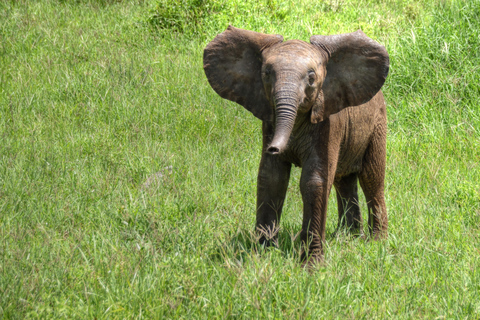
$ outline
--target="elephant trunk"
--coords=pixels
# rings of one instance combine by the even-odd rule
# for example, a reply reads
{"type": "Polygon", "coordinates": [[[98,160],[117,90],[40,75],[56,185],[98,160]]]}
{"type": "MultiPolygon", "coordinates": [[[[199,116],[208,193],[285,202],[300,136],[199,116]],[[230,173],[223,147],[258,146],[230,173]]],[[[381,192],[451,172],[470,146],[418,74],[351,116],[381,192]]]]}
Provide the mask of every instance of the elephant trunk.
{"type": "Polygon", "coordinates": [[[271,154],[280,154],[285,150],[294,126],[299,100],[294,90],[278,90],[275,94],[275,106],[276,112],[274,136],[266,151],[271,154]]]}

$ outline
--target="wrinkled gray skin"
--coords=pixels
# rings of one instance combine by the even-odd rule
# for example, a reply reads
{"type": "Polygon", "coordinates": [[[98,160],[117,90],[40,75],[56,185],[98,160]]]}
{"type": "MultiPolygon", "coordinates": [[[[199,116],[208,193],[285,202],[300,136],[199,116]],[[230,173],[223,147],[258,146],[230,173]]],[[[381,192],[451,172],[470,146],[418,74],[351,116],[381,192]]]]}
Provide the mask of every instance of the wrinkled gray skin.
{"type": "Polygon", "coordinates": [[[337,192],[339,227],[361,234],[362,230],[362,218],[358,204],[357,181],[359,181],[366,198],[369,212],[368,224],[371,235],[374,239],[386,237],[388,222],[384,196],[384,185],[386,150],[386,112],[384,99],[380,90],[388,73],[389,59],[385,48],[369,38],[362,31],[332,36],[312,36],[309,43],[297,40],[283,41],[283,36],[269,35],[230,27],[206,46],[204,53],[204,69],[209,83],[221,97],[237,102],[262,120],[263,146],[257,184],[257,215],[256,230],[261,234],[260,243],[268,243],[276,235],[287,188],[292,164],[302,167],[300,186],[304,207],[301,237],[303,244],[302,260],[312,262],[322,259],[328,197],[333,183],[337,192]]]}

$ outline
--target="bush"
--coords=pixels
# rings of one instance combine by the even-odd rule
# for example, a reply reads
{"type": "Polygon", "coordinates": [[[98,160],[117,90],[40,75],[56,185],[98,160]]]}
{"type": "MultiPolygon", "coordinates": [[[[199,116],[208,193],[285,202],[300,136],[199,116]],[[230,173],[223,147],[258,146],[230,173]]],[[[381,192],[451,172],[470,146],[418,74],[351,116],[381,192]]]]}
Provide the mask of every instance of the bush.
{"type": "Polygon", "coordinates": [[[401,0],[393,2],[383,1],[380,6],[375,2],[364,0],[359,1],[347,0],[326,0],[320,1],[300,0],[296,1],[286,0],[178,0],[174,3],[170,0],[157,0],[147,18],[148,24],[165,36],[179,35],[204,41],[211,38],[225,29],[230,24],[236,27],[260,32],[281,34],[288,38],[302,39],[307,40],[313,34],[331,34],[355,31],[360,28],[368,35],[375,38],[391,39],[406,29],[410,29],[413,22],[419,18],[426,8],[434,5],[435,0],[424,1],[420,3],[413,3],[409,0],[401,0]]]}
{"type": "Polygon", "coordinates": [[[159,0],[152,12],[149,22],[153,25],[160,29],[164,29],[184,34],[188,34],[191,35],[199,33],[204,20],[213,13],[217,11],[219,7],[215,7],[215,0],[180,0],[173,3],[168,0],[159,0]]]}
{"type": "Polygon", "coordinates": [[[152,10],[148,21],[154,28],[170,32],[179,33],[189,37],[199,37],[203,39],[210,35],[215,34],[224,29],[230,24],[240,25],[245,28],[249,27],[253,29],[262,29],[267,26],[286,21],[293,12],[292,7],[288,2],[282,2],[275,0],[236,0],[232,1],[224,0],[180,0],[173,4],[168,0],[159,0],[152,10]]]}

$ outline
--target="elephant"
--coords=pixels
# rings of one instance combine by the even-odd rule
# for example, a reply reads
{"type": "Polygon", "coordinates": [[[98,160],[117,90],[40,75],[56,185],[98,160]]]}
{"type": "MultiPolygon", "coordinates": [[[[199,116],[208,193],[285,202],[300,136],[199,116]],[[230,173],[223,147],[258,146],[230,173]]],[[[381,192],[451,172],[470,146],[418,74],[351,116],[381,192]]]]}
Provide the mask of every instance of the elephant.
{"type": "Polygon", "coordinates": [[[301,168],[300,187],[303,203],[303,220],[300,235],[302,246],[301,260],[308,265],[323,261],[324,255],[327,204],[332,185],[336,188],[338,207],[338,227],[364,237],[361,214],[358,201],[357,186],[359,181],[367,202],[368,212],[368,227],[371,239],[383,239],[387,237],[388,220],[384,192],[387,121],[385,101],[381,89],[389,72],[389,57],[385,47],[368,37],[360,30],[350,33],[326,36],[312,35],[309,42],[298,40],[283,41],[282,35],[270,35],[229,26],[225,31],[217,35],[204,49],[203,66],[208,82],[217,94],[224,98],[238,103],[262,121],[263,144],[257,182],[256,228],[260,244],[269,245],[276,237],[289,181],[292,164],[301,168]]]}

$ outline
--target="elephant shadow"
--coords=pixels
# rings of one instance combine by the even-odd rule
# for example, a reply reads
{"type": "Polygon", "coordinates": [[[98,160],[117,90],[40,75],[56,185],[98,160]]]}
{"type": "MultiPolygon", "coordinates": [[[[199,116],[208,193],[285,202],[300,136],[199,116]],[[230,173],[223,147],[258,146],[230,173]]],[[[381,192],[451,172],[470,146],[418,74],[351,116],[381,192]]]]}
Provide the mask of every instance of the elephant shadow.
{"type": "MultiPolygon", "coordinates": [[[[271,241],[269,245],[260,244],[259,241],[260,236],[253,230],[244,228],[238,229],[232,234],[226,234],[218,239],[216,245],[209,251],[209,257],[212,261],[219,262],[233,261],[240,264],[244,261],[253,257],[265,254],[272,251],[279,252],[284,259],[290,259],[299,260],[302,253],[302,247],[300,237],[300,226],[295,224],[284,224],[280,230],[277,230],[277,236],[271,241]]],[[[350,237],[348,234],[340,233],[336,231],[327,232],[326,237],[327,243],[338,237],[350,237]]]]}

